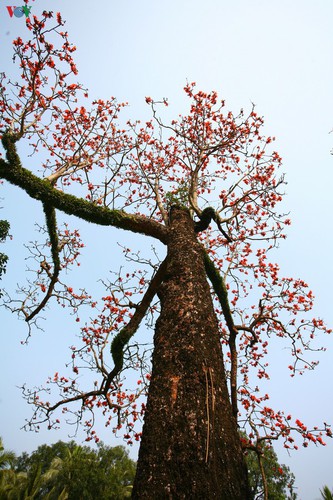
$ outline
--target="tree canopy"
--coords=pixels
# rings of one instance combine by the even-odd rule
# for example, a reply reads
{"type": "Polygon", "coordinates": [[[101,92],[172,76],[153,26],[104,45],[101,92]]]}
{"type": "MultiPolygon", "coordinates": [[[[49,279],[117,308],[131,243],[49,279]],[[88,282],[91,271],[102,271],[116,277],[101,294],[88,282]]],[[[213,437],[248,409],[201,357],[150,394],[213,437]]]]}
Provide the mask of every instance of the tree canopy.
{"type": "Polygon", "coordinates": [[[0,90],[0,131],[4,155],[0,159],[0,177],[21,189],[40,204],[45,216],[45,227],[40,230],[40,240],[32,244],[29,250],[34,261],[27,284],[21,286],[18,297],[5,297],[5,305],[27,322],[30,336],[45,305],[56,303],[77,315],[80,330],[80,344],[71,346],[69,372],[51,374],[46,387],[34,388],[23,387],[23,395],[35,409],[28,426],[37,431],[42,422],[55,429],[68,415],[87,430],[87,440],[99,440],[93,425],[99,411],[116,433],[122,428],[129,444],[142,436],[135,423],[144,416],[158,414],[153,408],[156,400],[165,423],[181,427],[177,414],[191,400],[192,410],[186,409],[188,432],[193,428],[193,411],[200,415],[200,459],[207,465],[218,452],[221,465],[228,454],[227,438],[237,457],[232,464],[241,476],[243,467],[238,447],[237,424],[247,431],[247,438],[242,440],[243,449],[263,449],[264,442],[282,438],[285,447],[297,449],[295,435],[300,436],[302,444],[324,444],[323,437],[333,434],[327,423],[310,429],[302,420],[270,406],[268,394],[260,389],[260,382],[269,379],[269,347],[274,338],[286,343],[291,353],[288,369],[292,375],[316,368],[314,337],[320,333],[331,333],[322,319],[312,317],[313,294],[303,279],[280,276],[279,265],[267,259],[285,236],[290,219],[281,207],[286,183],[279,154],[273,148],[274,138],[264,136],[263,121],[254,108],[233,114],[215,92],[197,91],[195,83],[188,83],[183,90],[189,101],[189,113],[166,122],[160,116],[169,102],[145,97],[152,114],[150,121],[120,121],[126,104],[117,102],[115,98],[95,100],[87,107],[88,92],[77,80],[77,70],[73,57],[76,48],[69,42],[61,15],[44,12],[42,19],[26,19],[31,39],[25,42],[19,37],[14,42],[14,61],[19,69],[14,78],[1,73],[0,90]],[[75,290],[65,272],[79,257],[82,246],[79,231],[68,224],[58,228],[57,211],[97,225],[114,227],[153,238],[167,247],[167,257],[156,251],[143,256],[125,247],[124,252],[130,263],[129,269],[104,282],[106,294],[98,300],[84,290],[75,290]],[[160,312],[156,325],[155,346],[151,373],[150,350],[132,339],[143,319],[151,326],[160,312]],[[124,390],[125,374],[130,370],[138,371],[137,388],[133,391],[124,390]],[[79,313],[84,307],[91,308],[92,320],[81,323],[79,313]],[[199,403],[194,410],[195,395],[191,393],[190,383],[196,384],[199,403]],[[228,430],[223,437],[217,435],[215,424],[228,430]],[[147,407],[142,398],[149,390],[152,395],[147,407]],[[166,336],[177,331],[175,339],[168,344],[166,336]],[[169,386],[159,386],[162,372],[169,386]],[[173,408],[168,423],[164,408],[173,408]],[[162,409],[162,391],[168,400],[162,409]],[[190,381],[191,369],[198,379],[190,381]],[[206,352],[208,345],[212,352],[210,360],[206,352]],[[200,315],[206,319],[206,330],[200,315]]]}

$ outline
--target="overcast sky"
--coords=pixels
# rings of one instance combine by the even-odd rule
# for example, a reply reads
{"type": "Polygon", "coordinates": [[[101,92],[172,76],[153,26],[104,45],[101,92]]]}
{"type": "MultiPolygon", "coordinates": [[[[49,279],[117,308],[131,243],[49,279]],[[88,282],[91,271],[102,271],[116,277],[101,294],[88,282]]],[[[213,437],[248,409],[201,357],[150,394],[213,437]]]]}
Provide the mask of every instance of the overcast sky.
{"type": "MultiPolygon", "coordinates": [[[[196,81],[199,88],[205,91],[216,90],[235,114],[240,108],[249,109],[254,102],[259,114],[265,116],[265,134],[277,136],[276,148],[282,157],[288,183],[286,201],[293,223],[277,257],[284,275],[302,278],[309,283],[316,296],[315,312],[333,326],[332,289],[333,274],[332,263],[333,245],[332,228],[333,134],[329,134],[333,126],[333,2],[329,0],[160,0],[86,1],[37,0],[31,3],[32,12],[38,15],[44,9],[61,11],[66,20],[70,38],[78,47],[76,58],[79,71],[79,80],[90,89],[90,96],[105,98],[115,96],[121,101],[129,101],[132,117],[147,117],[146,95],[157,99],[168,97],[173,116],[186,111],[187,103],[182,89],[187,81],[196,81]]],[[[45,333],[34,336],[28,347],[20,347],[20,341],[25,335],[25,326],[1,310],[2,375],[0,391],[0,426],[5,445],[17,452],[32,451],[40,444],[66,438],[69,430],[64,428],[58,433],[42,431],[40,435],[25,433],[19,429],[29,415],[29,409],[22,401],[17,387],[26,381],[30,385],[41,382],[61,367],[64,361],[64,348],[73,343],[73,324],[60,322],[59,312],[51,312],[45,333]]],[[[289,379],[284,361],[285,351],[277,351],[272,364],[276,377],[271,383],[270,393],[275,406],[312,425],[333,421],[332,373],[333,369],[333,338],[324,338],[323,343],[327,348],[316,371],[294,379],[289,379]]],[[[23,244],[34,238],[33,225],[35,221],[42,222],[39,206],[10,186],[1,187],[2,207],[0,217],[10,220],[14,239],[5,247],[10,259],[4,284],[10,288],[19,280],[25,268],[23,244]]],[[[281,462],[288,464],[295,475],[300,500],[314,500],[320,497],[319,490],[325,483],[333,489],[333,440],[324,448],[311,447],[295,452],[289,457],[282,448],[276,447],[281,462]]],[[[6,6],[10,4],[9,0],[0,0],[0,71],[11,72],[11,40],[19,35],[24,37],[28,34],[22,19],[9,16],[6,6]]],[[[110,230],[107,235],[98,232],[99,244],[93,248],[93,259],[89,247],[82,259],[90,275],[97,261],[102,262],[98,272],[103,273],[116,262],[115,240],[117,233],[110,230]]],[[[120,444],[102,430],[102,437],[107,444],[120,444]]],[[[83,226],[81,232],[89,238],[89,229],[83,226]]],[[[120,240],[125,244],[127,237],[123,232],[120,240]]]]}

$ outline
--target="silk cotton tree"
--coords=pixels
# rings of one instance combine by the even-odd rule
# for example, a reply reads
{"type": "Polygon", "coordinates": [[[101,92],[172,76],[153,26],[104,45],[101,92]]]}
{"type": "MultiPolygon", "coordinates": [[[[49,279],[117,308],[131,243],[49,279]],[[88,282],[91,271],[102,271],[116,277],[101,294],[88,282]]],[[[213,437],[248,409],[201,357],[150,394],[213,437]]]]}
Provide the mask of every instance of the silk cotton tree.
{"type": "Polygon", "coordinates": [[[309,430],[302,421],[269,406],[269,396],[260,391],[259,382],[269,378],[267,358],[271,340],[285,342],[291,351],[290,374],[315,368],[316,362],[306,356],[314,350],[311,341],[318,332],[329,333],[323,321],[309,316],[314,298],[304,280],[280,277],[278,264],[268,261],[269,251],[276,248],[291,221],[278,209],[285,187],[280,155],[272,149],[273,138],[262,135],[263,121],[252,108],[248,114],[227,112],[215,92],[198,92],[192,82],[184,88],[190,103],[188,114],[166,123],[160,117],[167,102],[145,98],[151,109],[151,120],[144,123],[120,120],[124,106],[114,99],[96,100],[85,106],[89,94],[76,79],[75,47],[69,43],[61,15],[43,12],[43,18],[26,21],[31,38],[27,43],[20,38],[13,41],[15,63],[20,69],[16,80],[2,73],[0,110],[3,153],[0,163],[0,177],[39,202],[45,216],[45,227],[40,229],[40,239],[29,251],[35,262],[34,275],[16,297],[5,296],[5,305],[27,322],[30,336],[45,306],[65,306],[79,316],[80,308],[91,308],[92,319],[78,325],[82,344],[71,347],[70,372],[52,374],[44,387],[29,389],[23,386],[23,395],[35,409],[28,426],[36,430],[43,423],[54,429],[69,416],[87,429],[87,440],[99,441],[93,422],[100,411],[106,423],[128,441],[141,440],[133,498],[202,498],[249,499],[247,475],[243,454],[245,448],[255,449],[260,462],[264,443],[281,438],[287,448],[298,448],[294,437],[298,434],[306,447],[309,442],[324,444],[323,436],[332,434],[328,425],[309,430]],[[138,233],[163,244],[167,252],[152,259],[125,248],[125,253],[139,269],[118,274],[112,282],[105,279],[105,296],[93,300],[85,291],[76,291],[64,271],[78,260],[82,244],[78,230],[70,228],[68,223],[58,227],[57,216],[60,212],[97,225],[138,233]],[[154,344],[151,357],[139,346],[140,336],[136,333],[144,318],[155,324],[154,344]],[[130,369],[139,371],[137,391],[127,391],[125,373],[130,369]],[[90,385],[82,387],[80,375],[86,371],[94,374],[90,385]],[[26,167],[28,153],[33,159],[33,168],[26,167]],[[136,424],[144,418],[142,433],[136,424]],[[142,271],[147,263],[151,273],[142,271]]]}

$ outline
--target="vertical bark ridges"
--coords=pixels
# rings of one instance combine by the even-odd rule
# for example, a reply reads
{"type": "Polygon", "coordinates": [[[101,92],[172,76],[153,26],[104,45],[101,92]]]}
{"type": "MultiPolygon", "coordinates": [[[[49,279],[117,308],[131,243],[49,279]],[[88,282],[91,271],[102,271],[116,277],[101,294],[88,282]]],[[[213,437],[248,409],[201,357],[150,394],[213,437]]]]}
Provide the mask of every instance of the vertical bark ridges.
{"type": "Polygon", "coordinates": [[[202,250],[197,241],[193,223],[187,210],[173,207],[170,216],[168,248],[168,265],[164,279],[158,293],[161,301],[161,314],[157,321],[155,333],[152,374],[136,478],[133,490],[133,498],[142,499],[191,499],[205,499],[216,498],[228,500],[244,500],[248,499],[247,474],[237,430],[237,424],[232,412],[225,375],[217,322],[205,273],[202,250]]]}

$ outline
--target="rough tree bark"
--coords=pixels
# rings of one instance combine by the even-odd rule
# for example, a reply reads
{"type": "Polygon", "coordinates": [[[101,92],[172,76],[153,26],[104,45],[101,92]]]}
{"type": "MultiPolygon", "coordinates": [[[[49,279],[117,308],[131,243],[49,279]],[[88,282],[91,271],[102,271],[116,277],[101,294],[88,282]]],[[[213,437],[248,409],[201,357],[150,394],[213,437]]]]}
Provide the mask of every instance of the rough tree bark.
{"type": "Polygon", "coordinates": [[[202,253],[194,231],[194,225],[187,210],[173,208],[170,215],[171,223],[168,244],[168,265],[164,281],[160,288],[161,313],[156,325],[152,373],[136,477],[133,490],[133,499],[206,499],[245,500],[249,498],[246,467],[244,463],[236,421],[232,413],[228,392],[217,323],[208,283],[206,279],[202,253]]]}

